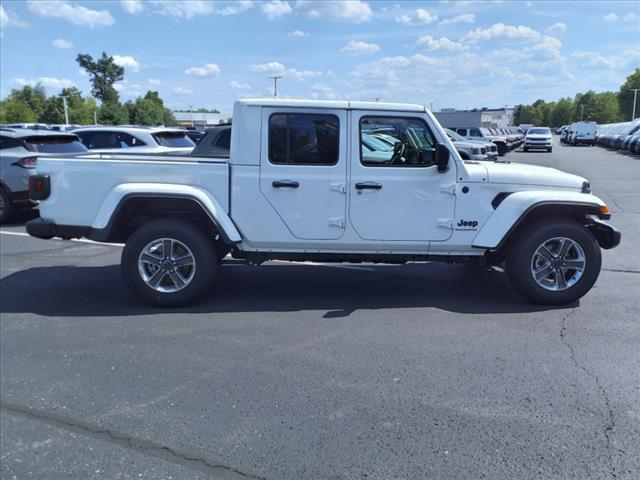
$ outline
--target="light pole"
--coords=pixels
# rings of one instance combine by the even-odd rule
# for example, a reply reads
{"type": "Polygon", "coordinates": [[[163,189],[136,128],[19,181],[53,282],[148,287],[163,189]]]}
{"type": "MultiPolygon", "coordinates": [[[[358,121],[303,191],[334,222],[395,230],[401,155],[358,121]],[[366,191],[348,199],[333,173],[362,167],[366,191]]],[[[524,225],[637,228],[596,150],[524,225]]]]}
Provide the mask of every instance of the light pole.
{"type": "Polygon", "coordinates": [[[191,127],[194,127],[193,110],[193,105],[190,105],[190,113],[191,127]]]}
{"type": "Polygon", "coordinates": [[[67,96],[65,95],[61,95],[63,101],[65,120],[65,125],[69,125],[68,110],[67,100],[67,96]]]}
{"type": "Polygon", "coordinates": [[[584,105],[585,104],[581,104],[581,114],[580,119],[581,123],[583,121],[584,105]]]}
{"type": "Polygon", "coordinates": [[[277,83],[278,79],[284,78],[281,76],[271,76],[270,79],[273,79],[274,83],[274,91],[273,96],[274,98],[278,98],[277,83]]]}
{"type": "Polygon", "coordinates": [[[637,95],[638,90],[640,90],[640,89],[636,88],[637,89],[632,89],[630,90],[634,92],[633,108],[632,113],[632,121],[635,120],[636,105],[637,95]]]}

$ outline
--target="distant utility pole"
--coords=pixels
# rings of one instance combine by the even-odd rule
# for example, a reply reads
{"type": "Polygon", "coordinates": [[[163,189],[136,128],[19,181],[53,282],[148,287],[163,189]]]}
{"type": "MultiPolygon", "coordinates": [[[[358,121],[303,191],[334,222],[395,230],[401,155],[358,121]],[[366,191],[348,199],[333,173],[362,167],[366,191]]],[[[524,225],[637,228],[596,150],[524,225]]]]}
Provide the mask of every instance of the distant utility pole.
{"type": "Polygon", "coordinates": [[[632,121],[635,120],[636,105],[637,95],[638,90],[640,90],[640,89],[635,88],[637,89],[632,89],[630,90],[634,92],[633,108],[632,115],[632,121]]]}
{"type": "Polygon", "coordinates": [[[585,104],[581,104],[581,112],[580,121],[583,121],[584,105],[585,104]]]}
{"type": "Polygon", "coordinates": [[[194,127],[193,110],[193,105],[190,105],[189,107],[191,123],[191,127],[194,127]]]}
{"type": "Polygon", "coordinates": [[[97,119],[97,113],[94,109],[93,115],[94,113],[94,125],[97,125],[98,124],[97,119]]]}
{"type": "Polygon", "coordinates": [[[274,98],[278,98],[277,81],[282,78],[284,77],[280,76],[271,76],[270,79],[273,79],[274,83],[274,91],[273,96],[274,98]]]}
{"type": "Polygon", "coordinates": [[[430,111],[433,112],[433,102],[430,102],[430,111]]]}
{"type": "Polygon", "coordinates": [[[65,121],[65,125],[69,125],[68,110],[67,100],[67,96],[65,95],[61,95],[63,101],[64,109],[65,121]]]}

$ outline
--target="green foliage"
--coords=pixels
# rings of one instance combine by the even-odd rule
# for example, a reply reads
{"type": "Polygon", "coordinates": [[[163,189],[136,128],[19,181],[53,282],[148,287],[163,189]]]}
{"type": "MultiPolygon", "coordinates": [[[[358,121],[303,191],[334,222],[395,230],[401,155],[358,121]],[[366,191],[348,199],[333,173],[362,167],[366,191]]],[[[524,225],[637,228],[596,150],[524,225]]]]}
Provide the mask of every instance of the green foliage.
{"type": "Polygon", "coordinates": [[[102,124],[110,125],[129,124],[129,118],[127,110],[123,105],[118,102],[106,102],[101,105],[98,114],[98,122],[102,124]]]}
{"type": "MultiPolygon", "coordinates": [[[[621,120],[626,121],[632,120],[632,116],[634,93],[631,89],[640,89],[640,68],[636,68],[634,72],[627,77],[625,83],[620,88],[618,95],[619,108],[621,120]]],[[[640,95],[638,95],[636,109],[636,118],[640,117],[640,95]]]]}
{"type": "Polygon", "coordinates": [[[570,98],[562,98],[556,103],[551,116],[551,122],[548,124],[553,127],[558,127],[569,124],[573,121],[574,107],[573,100],[570,98]]]}
{"type": "MultiPolygon", "coordinates": [[[[5,100],[10,101],[20,102],[28,107],[29,110],[35,114],[36,120],[30,120],[35,122],[42,114],[45,108],[47,99],[45,89],[40,83],[35,86],[25,86],[19,89],[13,89],[5,100]]],[[[17,120],[14,122],[27,122],[24,120],[17,120]]],[[[29,118],[33,118],[33,115],[29,114],[29,118]]],[[[19,109],[24,110],[23,105],[19,109]]]]}
{"type": "Polygon", "coordinates": [[[179,124],[178,123],[175,117],[170,109],[164,108],[163,115],[163,124],[166,126],[176,126],[179,124]]]}
{"type": "Polygon", "coordinates": [[[13,98],[8,98],[5,100],[0,102],[0,123],[32,123],[38,120],[37,114],[33,111],[31,107],[27,102],[13,98]]]}
{"type": "Polygon", "coordinates": [[[76,60],[80,67],[86,71],[90,78],[93,96],[102,102],[107,103],[112,105],[119,102],[119,96],[113,85],[116,82],[124,79],[124,68],[116,64],[112,57],[103,52],[101,57],[95,61],[91,55],[87,54],[78,54],[76,60]]]}
{"type": "Polygon", "coordinates": [[[543,120],[543,115],[541,109],[537,108],[531,104],[527,106],[521,106],[518,113],[517,117],[513,120],[516,125],[524,124],[528,124],[541,125],[543,120]]]}
{"type": "Polygon", "coordinates": [[[39,118],[40,122],[54,124],[65,124],[64,106],[62,97],[58,96],[52,96],[47,99],[44,111],[39,118]]]}

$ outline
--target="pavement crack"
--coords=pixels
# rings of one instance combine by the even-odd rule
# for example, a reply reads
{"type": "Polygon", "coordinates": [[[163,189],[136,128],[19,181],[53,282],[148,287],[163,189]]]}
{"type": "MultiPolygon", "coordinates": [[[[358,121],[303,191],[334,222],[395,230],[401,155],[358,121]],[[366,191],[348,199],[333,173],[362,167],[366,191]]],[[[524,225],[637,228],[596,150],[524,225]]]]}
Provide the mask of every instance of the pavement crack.
{"type": "Polygon", "coordinates": [[[607,268],[603,268],[600,270],[606,271],[620,273],[630,273],[639,274],[640,272],[640,271],[627,269],[617,269],[607,268]]]}
{"type": "Polygon", "coordinates": [[[617,475],[614,460],[612,440],[613,431],[615,427],[615,419],[614,414],[608,394],[606,390],[602,385],[598,376],[583,365],[577,360],[575,349],[569,341],[567,337],[567,328],[566,323],[569,318],[577,312],[574,307],[569,313],[563,316],[559,335],[561,343],[567,347],[572,361],[576,367],[586,373],[594,382],[600,395],[605,403],[607,418],[603,430],[603,435],[605,439],[607,454],[609,465],[609,471],[611,479],[618,479],[617,475]]]}
{"type": "Polygon", "coordinates": [[[6,402],[0,402],[0,410],[15,415],[99,440],[114,444],[147,455],[202,472],[220,480],[265,480],[265,478],[245,473],[235,468],[217,463],[162,445],[149,441],[68,417],[38,410],[6,402]]]}

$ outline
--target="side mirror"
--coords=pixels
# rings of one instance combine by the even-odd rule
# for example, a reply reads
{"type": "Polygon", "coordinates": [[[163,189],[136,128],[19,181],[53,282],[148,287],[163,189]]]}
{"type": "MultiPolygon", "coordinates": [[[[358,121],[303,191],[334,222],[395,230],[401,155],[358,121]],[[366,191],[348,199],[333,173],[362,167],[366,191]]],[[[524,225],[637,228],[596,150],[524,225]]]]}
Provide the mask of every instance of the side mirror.
{"type": "Polygon", "coordinates": [[[443,173],[449,170],[449,162],[450,152],[446,145],[439,143],[436,144],[434,163],[437,167],[438,171],[439,172],[443,173]]]}

